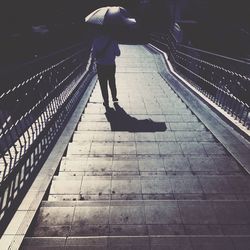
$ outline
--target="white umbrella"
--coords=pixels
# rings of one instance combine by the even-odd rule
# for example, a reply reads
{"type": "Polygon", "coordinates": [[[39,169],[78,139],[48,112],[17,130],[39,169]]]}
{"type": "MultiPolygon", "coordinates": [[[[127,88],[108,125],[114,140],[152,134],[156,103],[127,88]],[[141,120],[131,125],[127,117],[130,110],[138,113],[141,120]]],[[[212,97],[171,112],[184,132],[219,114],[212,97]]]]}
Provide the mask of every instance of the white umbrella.
{"type": "Polygon", "coordinates": [[[85,22],[98,25],[134,25],[136,24],[136,20],[134,18],[130,18],[129,19],[127,10],[125,8],[118,6],[106,6],[108,7],[103,7],[96,10],[91,13],[85,18],[85,22]]]}

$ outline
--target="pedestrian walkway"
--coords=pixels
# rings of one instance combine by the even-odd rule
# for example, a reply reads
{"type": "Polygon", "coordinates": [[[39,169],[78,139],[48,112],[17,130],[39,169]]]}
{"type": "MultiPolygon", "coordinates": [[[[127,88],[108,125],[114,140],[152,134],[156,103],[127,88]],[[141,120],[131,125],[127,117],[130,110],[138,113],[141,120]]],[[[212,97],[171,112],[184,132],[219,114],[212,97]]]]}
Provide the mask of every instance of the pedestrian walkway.
{"type": "Polygon", "coordinates": [[[58,175],[54,176],[47,199],[42,202],[38,215],[23,244],[23,249],[38,249],[43,246],[60,249],[66,246],[73,249],[143,249],[214,250],[250,250],[250,177],[206,127],[177,95],[159,73],[161,62],[160,56],[143,46],[133,46],[121,45],[122,56],[117,59],[117,84],[119,103],[107,112],[102,105],[101,94],[98,81],[61,162],[58,175]]]}

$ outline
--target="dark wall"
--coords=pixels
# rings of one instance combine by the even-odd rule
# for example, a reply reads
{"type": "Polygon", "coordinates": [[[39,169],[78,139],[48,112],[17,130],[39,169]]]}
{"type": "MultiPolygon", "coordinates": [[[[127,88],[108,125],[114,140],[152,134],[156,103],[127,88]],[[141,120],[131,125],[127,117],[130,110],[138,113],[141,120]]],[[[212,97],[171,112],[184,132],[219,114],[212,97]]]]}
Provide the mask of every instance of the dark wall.
{"type": "Polygon", "coordinates": [[[0,11],[0,34],[1,38],[0,59],[0,64],[11,63],[16,59],[29,60],[32,56],[47,53],[64,47],[74,43],[81,42],[86,34],[83,22],[84,17],[96,8],[107,5],[120,5],[128,8],[131,14],[136,17],[139,24],[147,31],[161,30],[164,31],[172,27],[177,20],[193,20],[197,22],[197,25],[187,25],[183,28],[185,32],[185,37],[184,42],[190,41],[193,46],[217,52],[246,55],[249,49],[250,19],[247,6],[248,1],[244,0],[231,1],[225,0],[150,0],[146,1],[138,0],[29,0],[17,1],[5,0],[1,2],[0,11]],[[33,25],[44,25],[48,30],[47,34],[36,33],[31,30],[33,25]]]}
{"type": "Polygon", "coordinates": [[[29,60],[34,56],[38,57],[42,54],[50,53],[50,52],[70,45],[74,43],[81,42],[84,38],[86,34],[85,30],[85,26],[83,22],[85,16],[95,9],[103,6],[112,5],[121,5],[129,8],[132,14],[136,14],[138,9],[138,0],[51,0],[27,0],[19,1],[5,0],[1,2],[0,11],[0,34],[1,38],[0,57],[0,64],[2,65],[18,61],[29,60]],[[40,25],[49,32],[39,32],[39,27],[40,25]],[[32,28],[32,26],[38,26],[37,33],[32,28]]]}
{"type": "Polygon", "coordinates": [[[243,0],[235,0],[231,1],[225,0],[151,0],[151,17],[153,26],[153,30],[165,30],[169,28],[173,29],[175,21],[179,23],[183,33],[183,43],[186,45],[191,45],[198,48],[239,58],[250,57],[250,20],[249,9],[247,5],[249,1],[243,0]]]}

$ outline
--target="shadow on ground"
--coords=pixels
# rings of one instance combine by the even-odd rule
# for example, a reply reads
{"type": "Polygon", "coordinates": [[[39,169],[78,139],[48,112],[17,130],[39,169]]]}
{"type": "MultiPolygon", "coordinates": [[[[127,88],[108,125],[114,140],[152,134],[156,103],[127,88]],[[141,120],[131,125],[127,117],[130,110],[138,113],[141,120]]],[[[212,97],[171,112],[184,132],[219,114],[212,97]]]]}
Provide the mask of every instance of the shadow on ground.
{"type": "Polygon", "coordinates": [[[151,119],[147,119],[139,120],[127,114],[125,110],[118,104],[115,104],[115,109],[111,108],[107,109],[105,114],[107,119],[110,124],[112,132],[113,131],[118,131],[139,132],[149,132],[166,131],[167,128],[165,123],[163,122],[155,122],[151,119]]]}

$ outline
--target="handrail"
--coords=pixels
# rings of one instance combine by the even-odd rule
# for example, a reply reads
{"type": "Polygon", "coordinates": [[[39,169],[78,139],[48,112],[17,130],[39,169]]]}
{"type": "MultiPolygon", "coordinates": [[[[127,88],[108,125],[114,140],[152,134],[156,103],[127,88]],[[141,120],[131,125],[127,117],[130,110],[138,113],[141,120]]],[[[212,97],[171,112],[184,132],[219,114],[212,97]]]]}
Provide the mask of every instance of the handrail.
{"type": "MultiPolygon", "coordinates": [[[[32,76],[6,91],[0,95],[0,219],[0,223],[6,225],[11,216],[12,212],[22,198],[23,195],[42,165],[63,129],[72,112],[80,99],[94,73],[92,69],[92,60],[90,56],[90,46],[82,48],[70,55],[66,53],[62,55],[60,60],[49,66],[32,74],[32,76]]],[[[2,231],[5,228],[1,226],[2,231]]]]}
{"type": "Polygon", "coordinates": [[[245,64],[249,66],[250,66],[250,63],[243,60],[234,58],[220,54],[215,53],[196,48],[186,45],[182,44],[177,45],[181,48],[182,47],[187,49],[188,50],[198,51],[198,52],[210,55],[224,59],[229,60],[233,62],[235,62],[245,64]]]}
{"type": "Polygon", "coordinates": [[[241,67],[241,72],[237,71],[238,67],[239,67],[238,62],[228,60],[227,63],[218,60],[217,56],[209,54],[209,58],[202,53],[194,52],[193,50],[183,51],[182,47],[177,43],[170,32],[166,34],[156,33],[151,33],[151,41],[163,50],[169,55],[169,59],[176,71],[190,82],[196,88],[238,121],[249,130],[250,126],[250,101],[248,97],[250,96],[250,87],[249,64],[241,62],[240,63],[246,67],[241,67]],[[230,68],[227,67],[230,61],[230,68]]]}
{"type": "Polygon", "coordinates": [[[162,41],[167,40],[165,39],[169,38],[174,42],[176,49],[180,52],[182,52],[187,55],[195,55],[197,59],[200,59],[215,66],[223,68],[227,71],[235,72],[237,74],[244,76],[250,77],[250,63],[238,59],[227,57],[226,56],[195,48],[178,43],[174,35],[169,31],[170,32],[166,34],[160,33],[153,33],[153,35],[155,35],[162,41]]]}

